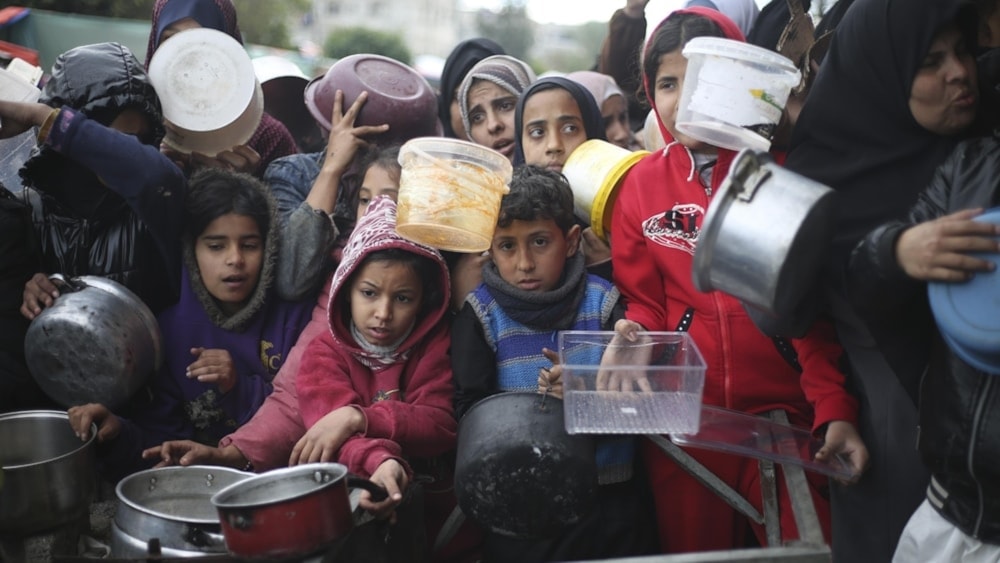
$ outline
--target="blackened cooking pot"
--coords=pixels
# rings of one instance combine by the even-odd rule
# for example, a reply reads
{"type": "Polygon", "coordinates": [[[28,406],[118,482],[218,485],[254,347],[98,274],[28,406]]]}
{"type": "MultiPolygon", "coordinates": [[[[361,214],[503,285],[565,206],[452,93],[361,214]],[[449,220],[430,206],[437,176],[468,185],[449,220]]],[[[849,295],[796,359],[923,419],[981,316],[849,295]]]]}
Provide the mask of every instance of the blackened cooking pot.
{"type": "Polygon", "coordinates": [[[119,283],[98,276],[85,276],[69,279],[57,274],[50,277],[61,293],[53,305],[44,309],[30,324],[25,339],[25,358],[30,372],[43,391],[56,402],[67,407],[89,403],[101,403],[112,409],[123,404],[162,363],[162,345],[158,323],[149,308],[133,293],[119,283]]]}
{"type": "Polygon", "coordinates": [[[246,558],[284,558],[310,555],[330,545],[353,529],[352,508],[348,493],[348,486],[366,488],[376,502],[387,497],[386,491],[372,482],[348,475],[347,467],[337,463],[313,463],[269,471],[233,484],[214,495],[211,500],[218,512],[226,545],[232,554],[246,558]]]}
{"type": "Polygon", "coordinates": [[[96,486],[94,443],[97,432],[96,425],[92,425],[88,440],[82,442],[70,425],[68,415],[61,411],[34,410],[0,414],[0,470],[3,474],[3,486],[0,490],[0,535],[24,536],[55,528],[87,517],[96,486]]]}
{"type": "Polygon", "coordinates": [[[197,557],[227,552],[217,511],[211,501],[212,496],[230,485],[248,478],[254,474],[223,467],[209,466],[171,466],[140,471],[124,478],[115,486],[118,504],[112,528],[111,549],[115,557],[132,557],[141,558],[148,555],[148,542],[154,538],[159,540],[162,555],[170,557],[197,557]]]}
{"type": "Polygon", "coordinates": [[[454,481],[457,500],[464,513],[484,528],[501,535],[526,539],[548,537],[577,522],[591,510],[597,490],[597,473],[594,438],[586,435],[569,435],[565,429],[563,401],[533,392],[504,392],[479,401],[465,415],[459,423],[456,467],[454,481]]]}

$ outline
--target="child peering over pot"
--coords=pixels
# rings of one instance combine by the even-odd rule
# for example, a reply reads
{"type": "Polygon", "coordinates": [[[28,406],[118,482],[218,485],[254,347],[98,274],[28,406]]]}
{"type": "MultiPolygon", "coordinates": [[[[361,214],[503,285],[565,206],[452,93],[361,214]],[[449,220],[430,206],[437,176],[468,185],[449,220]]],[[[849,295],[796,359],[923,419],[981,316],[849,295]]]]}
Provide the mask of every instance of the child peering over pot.
{"type": "Polygon", "coordinates": [[[92,403],[69,408],[70,422],[82,439],[87,439],[91,422],[97,423],[105,477],[114,480],[155,463],[142,457],[142,450],[170,439],[193,439],[206,444],[216,444],[220,438],[250,419],[273,389],[271,382],[308,320],[313,301],[286,302],[277,298],[272,287],[279,237],[275,205],[264,184],[248,175],[208,167],[192,176],[187,200],[180,301],[158,316],[165,359],[163,369],[153,376],[148,395],[140,393],[125,412],[112,413],[105,405],[92,403]]]}
{"type": "MultiPolygon", "coordinates": [[[[573,215],[573,196],[567,181],[557,172],[527,165],[516,168],[509,193],[503,197],[497,226],[489,252],[491,260],[482,267],[483,281],[467,298],[452,327],[452,364],[455,380],[455,409],[460,418],[478,401],[496,392],[538,390],[561,396],[557,354],[550,349],[559,330],[609,330],[624,312],[617,289],[609,282],[586,272],[580,246],[581,230],[573,215]]],[[[653,521],[644,479],[634,475],[635,440],[631,437],[603,437],[597,445],[598,489],[595,507],[576,524],[553,537],[534,540],[506,537],[496,533],[487,533],[483,561],[518,561],[525,562],[576,559],[598,559],[649,554],[656,543],[648,524],[653,521]]]]}

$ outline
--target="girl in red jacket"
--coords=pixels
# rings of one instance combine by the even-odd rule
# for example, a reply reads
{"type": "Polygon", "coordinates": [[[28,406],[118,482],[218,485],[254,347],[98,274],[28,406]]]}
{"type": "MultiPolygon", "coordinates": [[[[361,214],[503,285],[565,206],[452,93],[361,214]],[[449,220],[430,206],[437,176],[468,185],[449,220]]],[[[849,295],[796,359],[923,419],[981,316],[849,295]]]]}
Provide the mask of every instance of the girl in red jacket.
{"type": "MultiPolygon", "coordinates": [[[[714,36],[743,41],[742,34],[732,21],[713,9],[694,8],[672,12],[655,30],[646,47],[642,65],[646,94],[655,110],[666,147],[642,159],[625,177],[614,210],[611,239],[614,282],[627,300],[626,318],[615,327],[621,332],[688,330],[705,357],[707,367],[703,403],[756,414],[783,408],[792,424],[811,427],[827,440],[821,456],[837,452],[848,456],[856,473],[861,473],[868,456],[854,426],[858,404],[843,388],[844,378],[836,366],[841,352],[829,324],[816,325],[804,339],[791,341],[802,369],[801,375],[779,352],[772,341],[755,326],[738,300],[720,292],[701,293],[692,284],[692,260],[703,220],[713,194],[726,175],[735,153],[717,148],[677,132],[674,121],[688,61],[681,53],[686,42],[696,36],[714,36]]],[[[644,453],[655,498],[661,547],[666,553],[746,547],[750,528],[762,546],[767,544],[764,527],[750,522],[666,457],[656,446],[646,442],[644,453]]],[[[761,510],[760,477],[756,459],[693,449],[691,454],[761,510]]],[[[824,493],[825,477],[808,473],[814,502],[829,542],[829,506],[824,493]]],[[[778,481],[782,539],[798,538],[787,492],[782,479],[778,481]]]]}

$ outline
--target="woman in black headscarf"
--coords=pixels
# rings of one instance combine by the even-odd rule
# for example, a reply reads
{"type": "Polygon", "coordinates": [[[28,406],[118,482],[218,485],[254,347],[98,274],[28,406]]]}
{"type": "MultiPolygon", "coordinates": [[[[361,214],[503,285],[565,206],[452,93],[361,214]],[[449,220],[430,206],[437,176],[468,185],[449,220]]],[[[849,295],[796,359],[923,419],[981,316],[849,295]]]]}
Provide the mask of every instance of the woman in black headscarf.
{"type": "Polygon", "coordinates": [[[594,97],[586,87],[568,78],[553,76],[540,79],[531,84],[519,97],[515,111],[516,146],[514,164],[528,164],[556,169],[561,172],[563,165],[571,152],[586,140],[595,139],[606,140],[606,131],[601,111],[594,97]],[[566,93],[573,101],[560,97],[547,99],[543,104],[529,102],[542,92],[550,92],[560,90],[566,93]],[[567,107],[557,106],[563,100],[569,102],[567,107]],[[526,122],[525,113],[529,114],[526,122]],[[549,143],[553,139],[558,142],[549,143]]]}
{"type": "Polygon", "coordinates": [[[842,561],[889,561],[908,517],[921,502],[929,479],[915,448],[917,430],[916,385],[927,363],[929,312],[925,306],[908,309],[907,318],[865,319],[849,305],[844,284],[846,263],[853,247],[868,231],[887,220],[903,216],[929,181],[933,172],[975,121],[976,83],[974,65],[958,65],[969,69],[950,74],[939,71],[947,58],[970,59],[975,39],[975,11],[957,0],[926,0],[918,7],[901,0],[856,0],[841,22],[794,131],[787,167],[825,184],[838,191],[837,222],[824,289],[852,370],[849,379],[861,399],[860,431],[871,453],[871,468],[854,487],[832,487],[834,559],[842,561]],[[921,109],[929,103],[954,118],[946,127],[928,122],[921,109]],[[959,45],[942,45],[940,32],[958,28],[959,45]],[[937,96],[929,102],[926,97],[928,84],[937,96]]]}
{"type": "Polygon", "coordinates": [[[463,79],[474,65],[489,56],[506,54],[503,48],[492,40],[484,38],[475,38],[460,42],[451,52],[445,62],[440,79],[440,90],[438,98],[439,106],[439,116],[443,129],[443,136],[465,140],[467,139],[462,122],[461,114],[457,102],[457,90],[463,79]]]}

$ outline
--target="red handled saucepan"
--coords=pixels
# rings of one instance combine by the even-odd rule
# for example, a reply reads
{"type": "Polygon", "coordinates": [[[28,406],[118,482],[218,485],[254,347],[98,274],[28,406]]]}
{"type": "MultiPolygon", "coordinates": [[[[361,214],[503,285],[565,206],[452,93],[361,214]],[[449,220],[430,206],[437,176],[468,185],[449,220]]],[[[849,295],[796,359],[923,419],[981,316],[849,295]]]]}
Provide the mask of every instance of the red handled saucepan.
{"type": "Polygon", "coordinates": [[[309,555],[322,549],[348,534],[353,529],[352,510],[347,487],[358,487],[369,491],[374,501],[384,500],[388,495],[383,488],[370,481],[349,475],[346,466],[336,463],[314,463],[269,471],[230,485],[213,496],[211,501],[219,513],[221,527],[227,548],[234,555],[245,558],[282,558],[309,555]]]}

